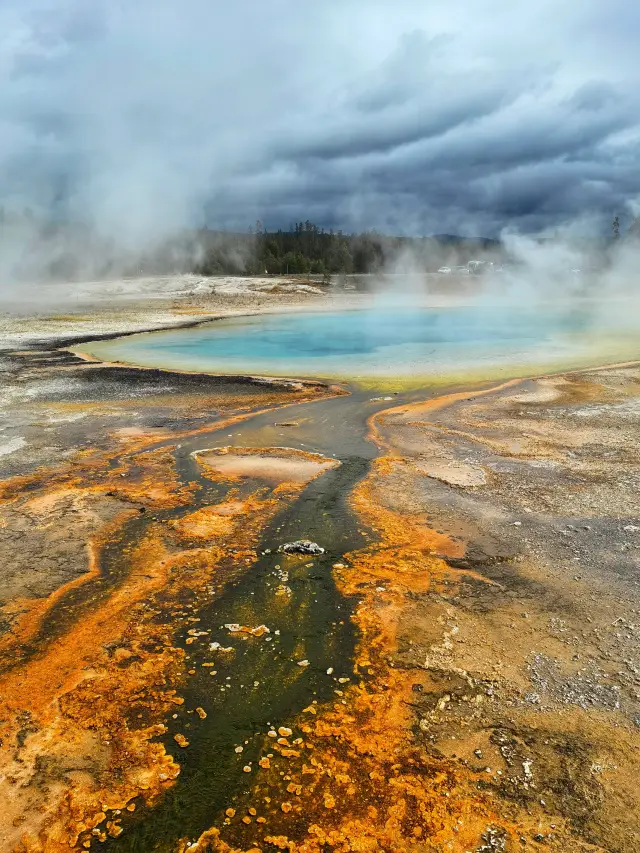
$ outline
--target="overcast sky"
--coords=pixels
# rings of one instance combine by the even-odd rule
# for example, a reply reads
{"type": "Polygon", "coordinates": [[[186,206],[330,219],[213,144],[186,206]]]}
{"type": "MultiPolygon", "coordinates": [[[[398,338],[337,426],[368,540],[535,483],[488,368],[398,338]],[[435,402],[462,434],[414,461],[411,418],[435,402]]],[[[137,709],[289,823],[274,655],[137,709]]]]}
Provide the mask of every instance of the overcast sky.
{"type": "Polygon", "coordinates": [[[628,215],[640,193],[640,4],[635,0],[543,0],[507,3],[502,0],[286,0],[220,2],[216,0],[0,0],[0,195],[4,204],[57,210],[76,217],[90,217],[100,228],[138,238],[193,222],[245,230],[258,216],[269,227],[286,226],[299,218],[349,230],[373,227],[396,233],[455,233],[494,236],[506,227],[531,232],[578,220],[609,222],[616,211],[628,215]]]}

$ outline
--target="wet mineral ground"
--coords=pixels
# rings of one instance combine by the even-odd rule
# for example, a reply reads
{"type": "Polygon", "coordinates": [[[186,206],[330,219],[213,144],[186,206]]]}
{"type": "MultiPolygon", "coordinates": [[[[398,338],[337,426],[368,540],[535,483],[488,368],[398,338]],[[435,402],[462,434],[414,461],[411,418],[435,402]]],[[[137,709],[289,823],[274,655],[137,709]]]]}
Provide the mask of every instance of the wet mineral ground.
{"type": "Polygon", "coordinates": [[[114,853],[397,851],[471,853],[523,850],[624,853],[640,852],[640,366],[633,364],[506,382],[389,395],[317,382],[214,377],[86,363],[62,348],[69,341],[37,341],[3,351],[0,508],[1,621],[0,650],[0,850],[17,853],[102,850],[114,853]]]}

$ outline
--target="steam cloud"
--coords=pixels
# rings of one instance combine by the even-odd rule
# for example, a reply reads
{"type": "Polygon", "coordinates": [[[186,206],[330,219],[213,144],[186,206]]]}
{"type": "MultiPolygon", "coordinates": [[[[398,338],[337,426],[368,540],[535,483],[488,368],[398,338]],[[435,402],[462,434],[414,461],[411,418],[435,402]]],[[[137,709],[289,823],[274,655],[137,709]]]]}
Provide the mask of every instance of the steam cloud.
{"type": "MultiPolygon", "coordinates": [[[[536,232],[579,220],[595,233],[606,230],[615,212],[624,214],[640,195],[639,102],[636,55],[640,8],[631,0],[506,5],[496,0],[452,0],[426,4],[417,0],[326,0],[315,5],[283,0],[261,5],[249,0],[228,4],[200,0],[6,0],[0,11],[0,202],[5,213],[29,208],[38,219],[71,221],[87,228],[87,274],[94,274],[103,242],[92,245],[95,233],[117,245],[126,258],[182,229],[203,225],[244,231],[258,217],[274,228],[302,218],[351,231],[374,227],[394,234],[463,233],[495,237],[508,228],[510,245],[527,254],[526,242],[512,234],[536,232]]],[[[66,246],[34,240],[27,222],[1,239],[0,292],[27,257],[36,277],[42,256],[65,252],[66,246]]]]}

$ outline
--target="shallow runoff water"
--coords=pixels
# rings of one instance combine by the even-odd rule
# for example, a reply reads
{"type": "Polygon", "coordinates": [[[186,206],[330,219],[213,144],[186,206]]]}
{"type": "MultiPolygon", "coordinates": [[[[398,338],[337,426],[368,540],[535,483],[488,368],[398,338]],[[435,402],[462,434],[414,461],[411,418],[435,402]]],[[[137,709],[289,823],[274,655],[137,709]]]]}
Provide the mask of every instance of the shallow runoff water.
{"type": "Polygon", "coordinates": [[[457,378],[491,378],[506,375],[524,375],[533,371],[576,367],[638,357],[638,334],[623,330],[619,323],[604,323],[602,307],[596,303],[568,304],[548,306],[484,305],[442,308],[378,306],[363,310],[258,315],[220,319],[193,327],[138,334],[84,345],[83,350],[106,361],[218,374],[307,377],[361,381],[382,384],[390,380],[428,384],[438,380],[448,382],[457,378]]]}

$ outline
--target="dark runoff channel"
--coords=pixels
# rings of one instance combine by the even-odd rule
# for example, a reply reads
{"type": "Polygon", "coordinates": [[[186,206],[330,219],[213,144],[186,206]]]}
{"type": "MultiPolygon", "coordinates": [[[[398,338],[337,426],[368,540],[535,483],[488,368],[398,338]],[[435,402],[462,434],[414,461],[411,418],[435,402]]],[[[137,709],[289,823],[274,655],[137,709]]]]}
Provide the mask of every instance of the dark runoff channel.
{"type": "MultiPolygon", "coordinates": [[[[363,546],[368,539],[348,505],[349,494],[366,473],[377,449],[366,439],[366,418],[390,402],[370,402],[371,393],[357,392],[353,395],[291,406],[255,416],[234,428],[230,435],[225,428],[181,440],[175,450],[177,468],[181,481],[198,484],[191,506],[166,512],[173,517],[223,499],[225,489],[200,476],[193,452],[218,446],[259,447],[287,446],[338,458],[341,464],[310,483],[291,505],[279,512],[265,532],[256,562],[220,589],[214,599],[193,608],[198,630],[207,631],[206,642],[187,644],[187,627],[175,641],[186,650],[188,667],[196,671],[179,690],[185,701],[166,722],[169,731],[161,738],[180,766],[180,775],[151,809],[140,805],[135,812],[121,814],[123,834],[99,846],[109,853],[171,853],[180,839],[196,840],[206,829],[223,824],[224,810],[249,794],[255,782],[257,764],[269,727],[286,724],[314,700],[321,702],[334,698],[335,676],[351,676],[356,635],[350,618],[354,602],[341,595],[335,586],[331,566],[345,554],[363,546]],[[291,559],[277,551],[283,543],[307,538],[325,547],[325,554],[291,559]],[[231,624],[268,626],[268,638],[233,636],[226,627],[231,624]],[[213,659],[210,642],[233,648],[233,654],[215,654],[215,677],[201,664],[213,659]],[[172,737],[178,732],[188,737],[189,747],[181,750],[172,737]],[[286,600],[276,593],[284,578],[291,592],[286,600]],[[290,419],[300,424],[294,429],[277,425],[290,419]],[[192,712],[197,706],[207,711],[205,720],[192,712]],[[309,666],[297,665],[307,659],[309,666]]],[[[113,562],[142,531],[146,519],[134,519],[107,558],[113,562]]]]}

